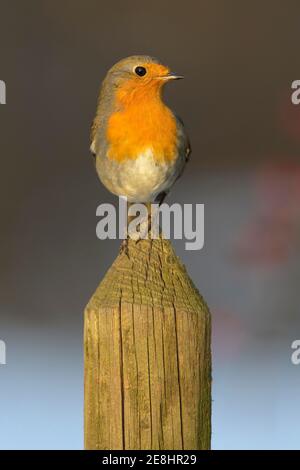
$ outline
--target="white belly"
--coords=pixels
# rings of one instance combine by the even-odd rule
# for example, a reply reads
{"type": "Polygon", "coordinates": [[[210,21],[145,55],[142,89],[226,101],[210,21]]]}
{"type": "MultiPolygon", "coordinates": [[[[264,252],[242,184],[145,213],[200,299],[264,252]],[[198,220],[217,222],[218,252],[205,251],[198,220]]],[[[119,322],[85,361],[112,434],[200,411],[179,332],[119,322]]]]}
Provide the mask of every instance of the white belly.
{"type": "Polygon", "coordinates": [[[135,159],[129,159],[125,162],[119,163],[106,158],[104,163],[98,171],[103,184],[112,192],[120,196],[126,196],[130,202],[147,202],[154,201],[158,194],[169,189],[176,179],[181,166],[180,159],[175,159],[174,162],[162,163],[157,162],[153,157],[152,149],[149,149],[135,159]]]}

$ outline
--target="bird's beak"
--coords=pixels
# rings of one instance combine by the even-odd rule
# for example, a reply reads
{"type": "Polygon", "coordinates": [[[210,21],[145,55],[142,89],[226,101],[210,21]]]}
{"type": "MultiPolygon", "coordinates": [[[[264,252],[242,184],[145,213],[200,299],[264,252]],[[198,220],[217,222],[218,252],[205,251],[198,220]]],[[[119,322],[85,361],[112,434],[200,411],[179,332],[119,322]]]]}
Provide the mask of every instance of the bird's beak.
{"type": "Polygon", "coordinates": [[[174,80],[183,79],[184,77],[175,73],[171,72],[163,76],[159,77],[160,78],[163,80],[174,80]]]}

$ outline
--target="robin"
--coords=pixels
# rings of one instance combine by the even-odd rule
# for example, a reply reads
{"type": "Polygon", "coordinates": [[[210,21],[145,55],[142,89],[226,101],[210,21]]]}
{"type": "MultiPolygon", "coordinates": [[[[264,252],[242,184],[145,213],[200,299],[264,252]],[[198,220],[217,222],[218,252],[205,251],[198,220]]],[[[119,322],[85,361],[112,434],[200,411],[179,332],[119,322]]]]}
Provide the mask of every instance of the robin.
{"type": "Polygon", "coordinates": [[[128,202],[135,203],[161,203],[175,182],[182,173],[191,151],[188,137],[182,122],[166,105],[162,99],[162,90],[166,83],[183,77],[173,73],[156,59],[148,56],[131,56],[118,62],[108,71],[101,88],[96,115],[92,125],[91,136],[91,151],[95,159],[97,172],[101,181],[106,188],[115,195],[127,197],[128,202]]]}

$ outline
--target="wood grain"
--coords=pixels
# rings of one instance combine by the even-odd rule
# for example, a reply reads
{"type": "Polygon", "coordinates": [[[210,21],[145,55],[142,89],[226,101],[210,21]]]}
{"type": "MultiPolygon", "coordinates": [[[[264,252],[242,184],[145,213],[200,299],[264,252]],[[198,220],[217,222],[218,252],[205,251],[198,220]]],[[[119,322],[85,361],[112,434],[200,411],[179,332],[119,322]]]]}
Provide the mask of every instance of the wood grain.
{"type": "Polygon", "coordinates": [[[209,310],[187,274],[184,267],[176,256],[169,241],[160,239],[151,241],[143,240],[137,243],[129,241],[129,257],[124,253],[119,255],[92,297],[85,311],[84,351],[85,355],[85,449],[151,449],[156,450],[209,449],[211,433],[211,362],[210,341],[211,331],[209,310]]]}

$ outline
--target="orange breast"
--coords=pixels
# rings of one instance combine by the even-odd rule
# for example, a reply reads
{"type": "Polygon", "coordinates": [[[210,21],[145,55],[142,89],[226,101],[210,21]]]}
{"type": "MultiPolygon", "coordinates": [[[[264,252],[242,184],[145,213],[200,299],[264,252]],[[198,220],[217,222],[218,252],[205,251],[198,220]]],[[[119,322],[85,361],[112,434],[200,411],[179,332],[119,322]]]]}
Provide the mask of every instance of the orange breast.
{"type": "Polygon", "coordinates": [[[122,110],[112,114],[108,122],[107,131],[107,139],[110,144],[108,154],[109,158],[122,162],[128,159],[135,159],[143,152],[151,148],[155,159],[160,162],[170,162],[176,158],[177,131],[175,118],[170,110],[165,106],[160,97],[144,91],[123,104],[122,110]]]}

